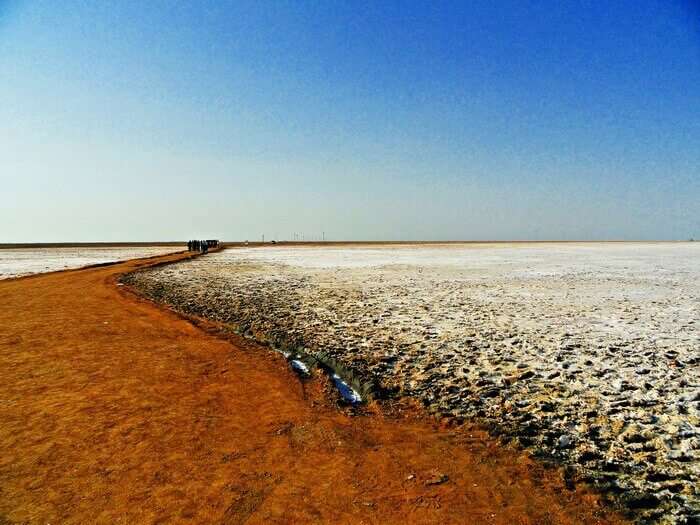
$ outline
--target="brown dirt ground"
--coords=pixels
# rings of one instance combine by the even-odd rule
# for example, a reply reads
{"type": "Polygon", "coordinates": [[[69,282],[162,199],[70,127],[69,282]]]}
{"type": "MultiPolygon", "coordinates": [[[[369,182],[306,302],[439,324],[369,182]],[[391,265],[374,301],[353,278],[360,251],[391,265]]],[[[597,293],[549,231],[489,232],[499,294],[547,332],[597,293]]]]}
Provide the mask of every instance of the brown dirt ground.
{"type": "Polygon", "coordinates": [[[442,427],[407,404],[370,407],[358,416],[339,409],[328,400],[322,379],[302,384],[278,355],[242,340],[218,335],[214,327],[192,322],[116,286],[119,274],[151,263],[181,259],[189,255],[181,254],[99,267],[0,281],[0,524],[31,523],[399,523],[577,524],[588,523],[621,523],[621,519],[605,510],[597,496],[581,488],[567,490],[558,470],[547,469],[475,429],[442,427]],[[440,484],[427,483],[442,473],[449,478],[440,484]]]}

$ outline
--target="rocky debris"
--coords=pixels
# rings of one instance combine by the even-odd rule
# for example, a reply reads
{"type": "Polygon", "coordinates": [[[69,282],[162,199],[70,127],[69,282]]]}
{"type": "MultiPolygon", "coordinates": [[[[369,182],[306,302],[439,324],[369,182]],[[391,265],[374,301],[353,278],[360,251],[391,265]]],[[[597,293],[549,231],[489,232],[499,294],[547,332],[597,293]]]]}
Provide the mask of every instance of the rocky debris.
{"type": "Polygon", "coordinates": [[[536,252],[537,265],[518,254],[483,250],[473,267],[464,262],[445,264],[421,260],[421,273],[411,264],[318,267],[294,260],[298,253],[275,254],[279,250],[231,250],[184,263],[141,271],[124,279],[150,297],[182,311],[231,324],[243,334],[272,346],[333,360],[385,393],[395,392],[420,398],[429,410],[451,418],[479,420],[500,435],[542,456],[564,463],[577,471],[578,476],[613,494],[641,520],[686,524],[700,511],[700,273],[700,245],[689,261],[682,253],[662,258],[651,248],[606,248],[602,255],[574,252],[558,259],[546,251],[536,252]],[[532,266],[552,267],[552,271],[533,271],[532,266]]]}

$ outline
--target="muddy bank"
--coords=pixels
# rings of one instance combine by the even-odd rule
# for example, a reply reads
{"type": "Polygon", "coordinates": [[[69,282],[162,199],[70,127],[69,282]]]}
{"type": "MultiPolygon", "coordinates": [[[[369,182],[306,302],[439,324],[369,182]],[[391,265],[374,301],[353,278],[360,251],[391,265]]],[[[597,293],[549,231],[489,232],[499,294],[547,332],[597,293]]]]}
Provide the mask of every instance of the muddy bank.
{"type": "Polygon", "coordinates": [[[604,489],[643,520],[684,523],[699,518],[700,378],[697,247],[689,245],[634,245],[507,247],[398,247],[369,249],[318,248],[236,249],[180,265],[143,272],[127,278],[151,298],[173,305],[181,311],[236,325],[241,332],[281,348],[302,349],[311,355],[330,355],[385,396],[395,393],[419,398],[430,410],[459,419],[476,420],[539,455],[566,464],[576,476],[604,489]]]}

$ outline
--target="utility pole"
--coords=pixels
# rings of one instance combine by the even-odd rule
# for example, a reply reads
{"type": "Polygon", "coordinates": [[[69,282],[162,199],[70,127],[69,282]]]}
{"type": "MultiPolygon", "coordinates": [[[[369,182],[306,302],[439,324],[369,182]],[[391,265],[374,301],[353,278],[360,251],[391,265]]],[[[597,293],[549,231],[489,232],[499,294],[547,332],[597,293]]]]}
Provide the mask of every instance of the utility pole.
{"type": "Polygon", "coordinates": [[[262,234],[262,241],[264,244],[265,240],[265,236],[266,235],[262,234]]]}

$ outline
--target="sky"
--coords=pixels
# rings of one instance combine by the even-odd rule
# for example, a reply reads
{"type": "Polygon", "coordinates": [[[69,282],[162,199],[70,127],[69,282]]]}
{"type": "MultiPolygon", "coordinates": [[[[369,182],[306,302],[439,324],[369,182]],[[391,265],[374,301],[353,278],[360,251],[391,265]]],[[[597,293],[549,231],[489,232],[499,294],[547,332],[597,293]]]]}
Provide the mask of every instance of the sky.
{"type": "Polygon", "coordinates": [[[0,242],[143,241],[218,238],[226,240],[292,239],[367,240],[514,240],[677,239],[700,238],[700,2],[675,0],[579,1],[340,2],[284,1],[188,2],[0,0],[0,242]]]}

